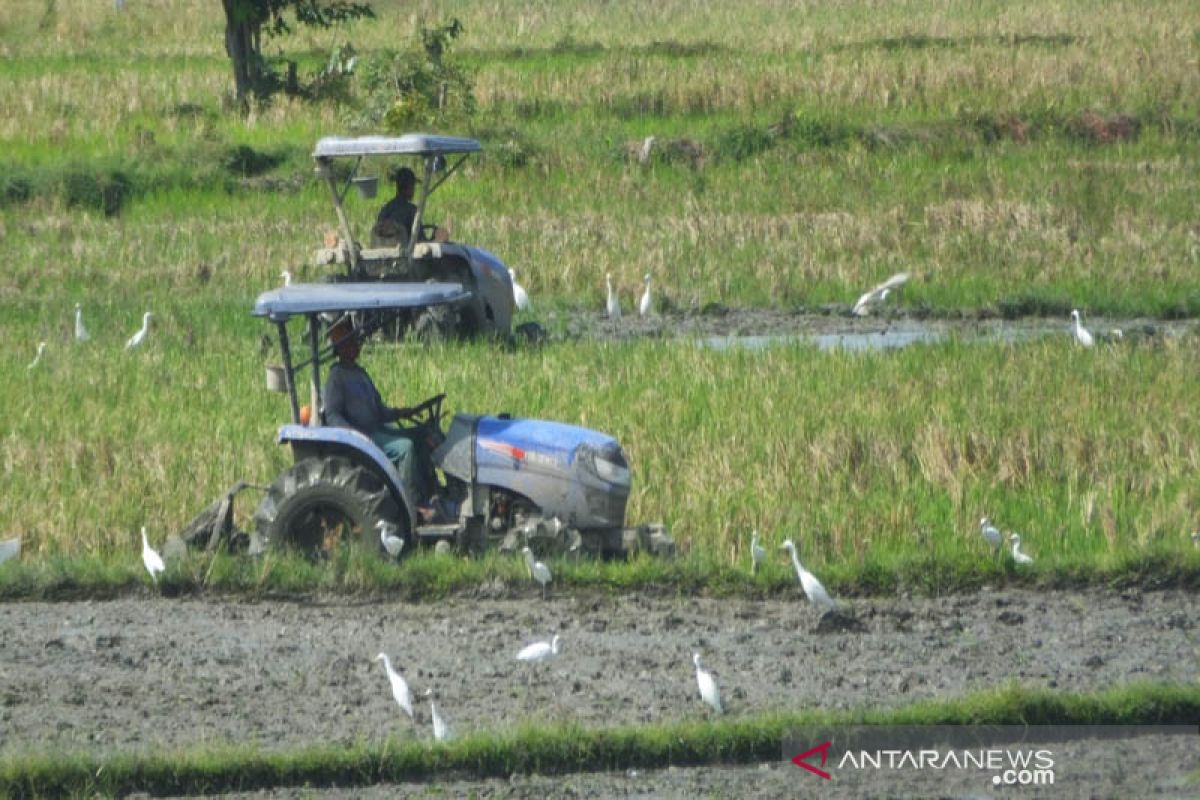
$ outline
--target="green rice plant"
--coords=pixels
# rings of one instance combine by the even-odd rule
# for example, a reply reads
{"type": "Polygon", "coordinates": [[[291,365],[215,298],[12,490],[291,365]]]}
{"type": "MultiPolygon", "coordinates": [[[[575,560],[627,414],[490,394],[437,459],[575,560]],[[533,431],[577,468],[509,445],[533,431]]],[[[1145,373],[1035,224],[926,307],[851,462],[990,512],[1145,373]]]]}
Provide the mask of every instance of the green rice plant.
{"type": "MultiPolygon", "coordinates": [[[[1021,344],[945,343],[870,354],[819,351],[803,344],[720,351],[689,343],[567,344],[505,353],[485,344],[453,346],[431,354],[411,345],[370,347],[365,358],[381,387],[413,400],[446,390],[455,409],[515,413],[596,427],[616,435],[629,454],[635,477],[629,520],[667,522],[685,552],[695,551],[717,564],[744,561],[749,530],[757,527],[772,544],[795,538],[808,563],[858,565],[880,558],[970,560],[983,554],[975,523],[984,513],[1021,534],[1039,563],[1128,557],[1152,547],[1190,548],[1196,432],[1185,407],[1194,391],[1195,338],[1165,338],[1156,345],[1077,350],[1065,333],[1021,344]]],[[[30,555],[135,554],[141,524],[160,542],[239,478],[264,484],[288,464],[288,452],[273,443],[273,431],[287,413],[279,398],[263,391],[259,323],[223,307],[210,316],[188,302],[177,310],[157,306],[160,321],[143,350],[121,353],[120,343],[138,323],[138,306],[95,310],[93,342],[79,346],[57,338],[39,369],[22,374],[33,343],[28,321],[5,322],[13,380],[1,393],[10,412],[10,433],[2,442],[6,475],[0,533],[24,536],[30,555]],[[126,324],[113,333],[101,325],[103,311],[126,324]]],[[[243,525],[256,499],[249,494],[243,525]]]]}
{"type": "MultiPolygon", "coordinates": [[[[1200,314],[1200,251],[1193,226],[1200,136],[1193,37],[1169,21],[1186,17],[1187,3],[1169,2],[1156,13],[1101,0],[1013,8],[1010,3],[930,3],[865,10],[858,2],[794,10],[759,1],[739,10],[672,1],[649,8],[572,3],[537,11],[503,0],[496,6],[457,1],[441,11],[464,23],[455,47],[476,74],[474,130],[489,150],[436,195],[432,213],[463,241],[483,244],[518,269],[544,323],[567,336],[577,315],[599,311],[605,272],[630,299],[650,271],[668,323],[741,304],[820,313],[844,311],[864,288],[901,269],[913,274],[897,306],[933,318],[1084,314],[1186,318],[1200,314]],[[650,135],[662,146],[644,165],[627,151],[650,135]],[[498,12],[517,29],[489,23],[498,12]]],[[[0,141],[1,332],[7,349],[0,535],[22,535],[31,558],[118,559],[135,550],[142,523],[159,542],[238,478],[266,481],[287,464],[287,452],[270,444],[282,405],[256,388],[270,359],[248,306],[288,268],[305,281],[325,278],[309,261],[333,219],[308,157],[317,136],[353,132],[346,106],[280,98],[243,116],[227,113],[220,98],[232,86],[219,17],[198,8],[112,8],[79,0],[17,0],[0,8],[0,141]],[[119,349],[147,308],[158,315],[149,347],[127,357],[119,349]],[[70,313],[82,301],[95,338],[86,348],[70,344],[70,313]],[[25,372],[37,341],[49,343],[43,370],[25,372]]],[[[1193,337],[1080,354],[1062,337],[1012,346],[948,343],[891,354],[824,354],[802,344],[726,353],[668,342],[562,344],[534,352],[455,346],[430,361],[404,348],[379,348],[381,384],[406,397],[446,390],[465,411],[505,410],[590,425],[619,436],[637,474],[630,519],[663,519],[714,579],[743,558],[747,530],[796,539],[806,559],[865,588],[932,553],[964,582],[979,554],[973,523],[983,511],[1022,533],[1041,570],[1100,569],[1188,546],[1180,534],[1194,528],[1193,337]]],[[[428,22],[400,4],[378,3],[380,20],[279,42],[305,64],[349,40],[364,58],[394,48],[396,35],[428,22]]],[[[333,572],[284,569],[283,574],[345,586],[390,585],[371,565],[349,561],[333,572]]],[[[253,580],[229,570],[238,586],[288,582],[272,570],[253,580]]],[[[437,592],[457,584],[431,568],[420,585],[437,592]]],[[[376,209],[359,203],[349,213],[361,226],[376,209]]],[[[601,571],[587,581],[626,580],[601,571]]]]}

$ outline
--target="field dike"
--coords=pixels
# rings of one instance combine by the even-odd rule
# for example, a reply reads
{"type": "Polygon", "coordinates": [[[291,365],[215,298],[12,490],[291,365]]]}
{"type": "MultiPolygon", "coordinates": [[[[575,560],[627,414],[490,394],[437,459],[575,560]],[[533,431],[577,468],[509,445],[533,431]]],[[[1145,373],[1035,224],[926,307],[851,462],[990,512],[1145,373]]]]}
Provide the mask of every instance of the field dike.
{"type": "Polygon", "coordinates": [[[504,732],[479,732],[453,742],[432,746],[425,742],[385,742],[347,747],[316,747],[271,754],[231,748],[106,757],[54,755],[7,760],[0,765],[0,793],[13,798],[108,795],[144,792],[154,795],[194,795],[292,786],[341,788],[432,780],[501,777],[517,774],[557,774],[682,765],[739,764],[779,760],[787,731],[804,726],[867,725],[1193,724],[1200,715],[1200,689],[1141,685],[1093,694],[1064,694],[1006,688],[947,702],[922,703],[892,712],[857,711],[838,714],[799,713],[762,715],[729,721],[696,721],[633,727],[527,726],[504,732]]]}
{"type": "MultiPolygon", "coordinates": [[[[522,559],[493,553],[474,559],[451,559],[425,552],[393,564],[357,549],[348,549],[328,561],[314,562],[294,554],[272,554],[264,559],[225,553],[193,553],[169,560],[168,569],[153,587],[140,562],[130,557],[60,557],[9,563],[0,568],[0,601],[44,601],[103,600],[144,596],[148,590],[166,598],[230,598],[248,600],[305,600],[327,594],[345,598],[378,598],[415,603],[434,602],[449,598],[519,599],[539,596],[540,589],[528,579],[522,559]]],[[[988,559],[969,553],[954,557],[899,554],[852,564],[833,564],[820,569],[821,582],[837,597],[880,598],[902,593],[928,597],[975,592],[983,588],[1075,589],[1200,590],[1200,552],[1167,546],[1086,561],[1040,559],[1034,566],[1016,565],[1010,558],[988,559]]],[[[799,592],[792,566],[774,559],[753,575],[746,567],[696,554],[668,561],[645,557],[616,562],[544,557],[554,576],[551,593],[611,593],[630,591],[659,596],[735,597],[749,600],[787,597],[799,592]]]]}

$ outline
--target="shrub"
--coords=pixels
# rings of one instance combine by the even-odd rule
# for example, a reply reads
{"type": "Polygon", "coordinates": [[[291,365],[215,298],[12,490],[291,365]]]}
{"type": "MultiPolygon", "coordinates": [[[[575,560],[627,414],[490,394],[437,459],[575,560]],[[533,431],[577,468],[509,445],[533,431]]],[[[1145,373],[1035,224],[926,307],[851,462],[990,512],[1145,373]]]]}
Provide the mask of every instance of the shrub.
{"type": "Polygon", "coordinates": [[[275,167],[283,160],[283,156],[258,151],[247,145],[236,145],[227,150],[222,162],[223,168],[228,172],[239,177],[250,177],[259,175],[275,167]]]}
{"type": "Polygon", "coordinates": [[[130,197],[133,184],[129,177],[120,169],[99,170],[80,168],[75,168],[68,171],[63,177],[63,195],[67,206],[85,208],[100,211],[109,217],[116,216],[130,197]]]}
{"type": "Polygon", "coordinates": [[[718,159],[740,161],[750,158],[769,149],[773,143],[773,139],[765,129],[749,126],[741,126],[719,135],[712,149],[713,153],[718,159]]]}
{"type": "Polygon", "coordinates": [[[464,31],[457,18],[443,25],[431,28],[422,26],[418,35],[419,43],[405,51],[373,59],[363,67],[363,79],[367,97],[363,113],[357,123],[368,128],[382,128],[397,133],[417,125],[437,126],[451,119],[470,117],[476,109],[472,81],[468,70],[449,59],[452,42],[464,31]]]}

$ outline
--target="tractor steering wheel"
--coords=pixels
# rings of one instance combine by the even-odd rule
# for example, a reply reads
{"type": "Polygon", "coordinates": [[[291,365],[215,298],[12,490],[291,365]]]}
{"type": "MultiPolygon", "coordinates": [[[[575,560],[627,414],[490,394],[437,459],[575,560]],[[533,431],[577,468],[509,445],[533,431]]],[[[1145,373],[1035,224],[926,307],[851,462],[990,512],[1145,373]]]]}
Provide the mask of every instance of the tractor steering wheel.
{"type": "Polygon", "coordinates": [[[403,416],[422,425],[431,426],[436,430],[440,430],[441,406],[446,396],[446,393],[440,393],[423,401],[410,409],[408,413],[403,416]]]}

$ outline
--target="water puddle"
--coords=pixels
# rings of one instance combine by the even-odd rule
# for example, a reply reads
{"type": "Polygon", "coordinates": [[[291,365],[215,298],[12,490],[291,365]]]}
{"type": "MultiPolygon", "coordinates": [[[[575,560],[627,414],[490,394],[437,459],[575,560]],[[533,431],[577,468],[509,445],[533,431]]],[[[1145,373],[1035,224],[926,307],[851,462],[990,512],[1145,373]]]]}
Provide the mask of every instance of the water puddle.
{"type": "MultiPolygon", "coordinates": [[[[737,348],[755,350],[798,344],[811,344],[824,351],[876,352],[922,344],[932,344],[954,339],[961,342],[986,344],[1001,343],[1011,344],[1049,337],[1061,337],[1066,344],[1074,339],[1069,325],[1039,321],[993,321],[962,323],[939,321],[926,323],[906,320],[900,323],[872,330],[849,330],[830,332],[804,332],[762,335],[723,335],[702,337],[695,340],[702,346],[721,351],[737,348]]],[[[1158,336],[1178,336],[1188,331],[1191,323],[1158,323],[1141,320],[1126,320],[1098,325],[1091,330],[1099,342],[1158,336]]]]}
{"type": "Polygon", "coordinates": [[[812,343],[822,350],[876,351],[904,347],[914,344],[939,342],[947,338],[947,334],[931,331],[882,331],[867,333],[805,334],[737,336],[713,336],[700,340],[705,347],[717,350],[727,350],[735,348],[759,350],[774,346],[784,346],[799,343],[812,343]]]}

